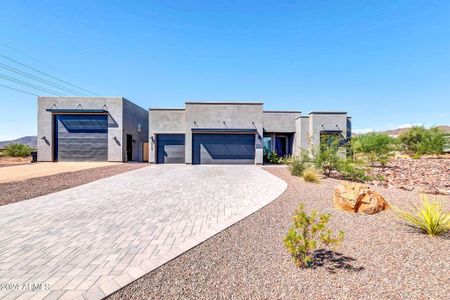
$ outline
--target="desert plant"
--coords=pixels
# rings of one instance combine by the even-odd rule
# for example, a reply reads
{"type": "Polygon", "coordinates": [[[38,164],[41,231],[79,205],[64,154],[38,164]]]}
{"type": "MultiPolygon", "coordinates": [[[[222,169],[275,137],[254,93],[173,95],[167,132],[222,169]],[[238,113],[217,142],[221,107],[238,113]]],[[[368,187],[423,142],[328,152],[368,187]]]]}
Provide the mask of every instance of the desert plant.
{"type": "Polygon", "coordinates": [[[291,162],[289,164],[289,169],[292,175],[297,176],[302,176],[303,172],[304,171],[306,167],[305,164],[306,162],[300,157],[293,157],[291,162]]]}
{"type": "Polygon", "coordinates": [[[4,152],[6,156],[15,157],[26,157],[31,155],[31,150],[32,150],[30,146],[22,144],[16,144],[18,143],[14,144],[10,144],[6,146],[4,152]]]}
{"type": "Polygon", "coordinates": [[[409,155],[417,158],[425,154],[442,154],[445,142],[445,138],[443,132],[437,128],[433,128],[427,129],[422,126],[415,126],[399,135],[399,142],[402,150],[409,155]]]}
{"type": "Polygon", "coordinates": [[[336,138],[330,138],[326,138],[328,139],[322,138],[319,148],[319,152],[314,156],[314,163],[317,169],[322,169],[326,176],[330,176],[331,171],[337,169],[342,159],[338,155],[339,144],[339,140],[336,138]]]}
{"type": "Polygon", "coordinates": [[[284,244],[286,248],[290,253],[296,265],[303,268],[310,267],[314,264],[314,260],[313,251],[320,245],[325,247],[338,246],[340,245],[344,238],[344,231],[339,231],[338,235],[333,234],[332,230],[327,227],[331,216],[330,214],[319,214],[316,210],[309,214],[304,211],[304,205],[300,204],[293,218],[293,223],[284,239],[284,244]]]}
{"type": "Polygon", "coordinates": [[[317,183],[319,182],[319,176],[314,168],[308,168],[303,171],[303,178],[306,182],[310,182],[317,183]]]}
{"type": "Polygon", "coordinates": [[[386,134],[378,133],[369,133],[362,135],[358,136],[352,139],[351,144],[351,149],[354,155],[361,154],[367,163],[373,166],[376,162],[384,165],[388,162],[390,157],[393,156],[393,152],[396,144],[395,139],[391,137],[386,134]]]}
{"type": "Polygon", "coordinates": [[[269,163],[274,164],[280,164],[282,162],[282,158],[280,158],[276,152],[270,152],[267,157],[267,161],[268,159],[269,163]]]}
{"type": "Polygon", "coordinates": [[[372,179],[368,174],[367,176],[367,171],[365,167],[360,165],[355,164],[349,161],[341,161],[337,169],[344,179],[352,181],[360,182],[364,182],[368,181],[372,179]]]}
{"type": "Polygon", "coordinates": [[[414,208],[408,210],[404,210],[397,208],[394,208],[399,218],[405,222],[410,226],[413,227],[430,236],[436,236],[446,234],[450,229],[450,212],[444,209],[441,202],[434,200],[430,201],[426,195],[421,195],[421,205],[415,205],[414,208]]]}

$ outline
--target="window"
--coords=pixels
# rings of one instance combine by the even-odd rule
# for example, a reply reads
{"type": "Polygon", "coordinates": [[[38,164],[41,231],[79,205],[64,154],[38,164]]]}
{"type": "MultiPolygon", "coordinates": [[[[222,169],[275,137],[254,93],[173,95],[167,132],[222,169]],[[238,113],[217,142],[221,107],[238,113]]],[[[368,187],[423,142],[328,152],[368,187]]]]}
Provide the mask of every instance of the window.
{"type": "Polygon", "coordinates": [[[263,149],[264,153],[268,153],[272,152],[272,138],[270,137],[264,137],[263,140],[263,149]]]}

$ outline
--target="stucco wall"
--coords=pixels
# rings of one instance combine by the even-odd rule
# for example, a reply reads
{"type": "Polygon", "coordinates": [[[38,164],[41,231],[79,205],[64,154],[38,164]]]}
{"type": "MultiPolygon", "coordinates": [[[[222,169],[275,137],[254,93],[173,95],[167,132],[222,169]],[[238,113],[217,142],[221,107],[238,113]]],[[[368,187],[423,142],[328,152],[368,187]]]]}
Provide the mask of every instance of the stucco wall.
{"type": "Polygon", "coordinates": [[[184,134],[186,130],[185,119],[185,109],[150,109],[149,112],[149,163],[156,163],[156,134],[171,133],[184,134]]]}
{"type": "Polygon", "coordinates": [[[265,132],[285,133],[289,133],[296,132],[295,120],[300,116],[301,112],[272,112],[265,111],[263,114],[263,125],[265,132]]]}
{"type": "Polygon", "coordinates": [[[139,106],[126,99],[123,99],[123,151],[123,157],[125,161],[127,157],[126,154],[126,135],[131,134],[134,140],[132,149],[133,151],[133,161],[143,161],[144,142],[148,142],[149,133],[148,135],[148,120],[149,116],[147,110],[142,108],[139,106]],[[138,131],[138,127],[140,124],[141,132],[138,131]]]}
{"type": "Polygon", "coordinates": [[[310,113],[309,116],[309,134],[312,143],[313,149],[318,149],[320,142],[320,132],[323,130],[330,130],[332,131],[337,130],[341,130],[343,134],[343,138],[346,138],[347,132],[347,113],[310,113]]]}
{"type": "Polygon", "coordinates": [[[262,142],[263,132],[263,103],[205,103],[187,102],[185,118],[186,122],[185,130],[186,134],[186,163],[192,164],[192,128],[201,128],[222,129],[226,128],[233,129],[256,129],[258,133],[255,139],[256,146],[255,155],[255,162],[262,165],[263,159],[263,146],[262,142]]]}
{"type": "Polygon", "coordinates": [[[108,161],[122,161],[122,124],[123,120],[122,111],[122,97],[116,97],[105,98],[99,97],[88,98],[80,97],[38,97],[38,136],[37,141],[38,157],[38,161],[53,161],[53,149],[54,149],[52,113],[45,110],[52,108],[63,109],[105,109],[105,104],[109,114],[108,119],[108,161]],[[117,137],[118,143],[114,141],[113,137],[117,137]],[[41,138],[45,136],[46,140],[41,138]]]}

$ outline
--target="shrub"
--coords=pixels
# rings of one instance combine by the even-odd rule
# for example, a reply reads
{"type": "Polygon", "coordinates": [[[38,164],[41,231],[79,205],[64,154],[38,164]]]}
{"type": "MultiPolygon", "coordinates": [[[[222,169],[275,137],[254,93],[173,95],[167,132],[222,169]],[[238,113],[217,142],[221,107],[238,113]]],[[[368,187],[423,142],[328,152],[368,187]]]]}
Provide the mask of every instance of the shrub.
{"type": "Polygon", "coordinates": [[[399,140],[401,148],[407,154],[417,158],[425,154],[433,154],[437,155],[442,154],[445,142],[445,138],[443,133],[437,128],[433,128],[427,129],[422,126],[415,126],[406,131],[399,135],[399,140]]]}
{"type": "Polygon", "coordinates": [[[344,232],[340,231],[336,236],[327,226],[331,216],[330,214],[321,214],[319,215],[317,211],[313,211],[309,216],[304,210],[304,205],[300,204],[293,218],[293,224],[284,239],[284,245],[290,253],[296,265],[303,268],[310,267],[314,264],[314,260],[313,251],[320,245],[327,247],[340,245],[344,238],[344,232]]]}
{"type": "Polygon", "coordinates": [[[303,171],[303,178],[306,182],[310,182],[317,183],[319,182],[319,177],[316,170],[313,168],[308,168],[303,171]]]}
{"type": "Polygon", "coordinates": [[[289,169],[292,175],[297,176],[302,176],[304,170],[306,169],[305,162],[301,157],[293,157],[293,158],[289,165],[289,169]]]}
{"type": "Polygon", "coordinates": [[[352,139],[351,146],[354,156],[358,153],[362,154],[366,161],[373,166],[376,162],[384,165],[388,162],[390,157],[393,156],[393,150],[395,150],[395,139],[391,137],[386,134],[376,133],[370,133],[359,136],[352,139]]]}
{"type": "Polygon", "coordinates": [[[322,139],[321,142],[319,152],[316,156],[315,154],[314,163],[317,169],[322,169],[326,176],[330,176],[331,171],[337,169],[342,159],[339,157],[338,153],[339,143],[338,139],[335,139],[331,142],[325,142],[322,139]]]}
{"type": "Polygon", "coordinates": [[[5,151],[6,156],[15,157],[26,157],[31,155],[31,151],[32,149],[28,145],[20,144],[10,144],[5,147],[5,151]]]}
{"type": "Polygon", "coordinates": [[[443,208],[442,203],[436,200],[431,201],[423,194],[421,201],[421,206],[414,206],[414,208],[409,210],[403,210],[396,208],[396,211],[399,218],[405,222],[410,226],[416,228],[422,232],[434,237],[435,236],[442,235],[446,233],[450,230],[450,213],[443,208]]]}
{"type": "Polygon", "coordinates": [[[274,164],[280,164],[282,162],[282,158],[280,158],[276,152],[270,152],[267,157],[267,158],[269,162],[269,163],[274,164]]]}
{"type": "Polygon", "coordinates": [[[367,175],[367,170],[363,166],[359,166],[352,163],[348,161],[344,161],[339,164],[338,170],[344,179],[352,181],[361,182],[365,182],[371,180],[371,176],[367,175]]]}

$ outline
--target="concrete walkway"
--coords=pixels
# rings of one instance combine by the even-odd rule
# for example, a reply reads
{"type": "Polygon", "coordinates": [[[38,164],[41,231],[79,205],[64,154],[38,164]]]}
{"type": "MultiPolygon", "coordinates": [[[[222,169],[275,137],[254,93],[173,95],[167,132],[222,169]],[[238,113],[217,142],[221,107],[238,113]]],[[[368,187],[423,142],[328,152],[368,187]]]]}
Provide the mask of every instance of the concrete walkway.
{"type": "Polygon", "coordinates": [[[18,181],[33,178],[51,175],[67,172],[71,172],[76,171],[93,168],[116,165],[121,163],[107,162],[60,162],[56,163],[50,162],[43,162],[41,163],[37,163],[13,166],[4,167],[0,168],[0,183],[4,183],[14,181],[18,181]]]}
{"type": "Polygon", "coordinates": [[[53,194],[1,207],[0,214],[0,298],[13,299],[84,299],[100,299],[142,276],[266,205],[286,190],[286,182],[255,166],[207,166],[157,165],[122,174],[53,194]]]}

